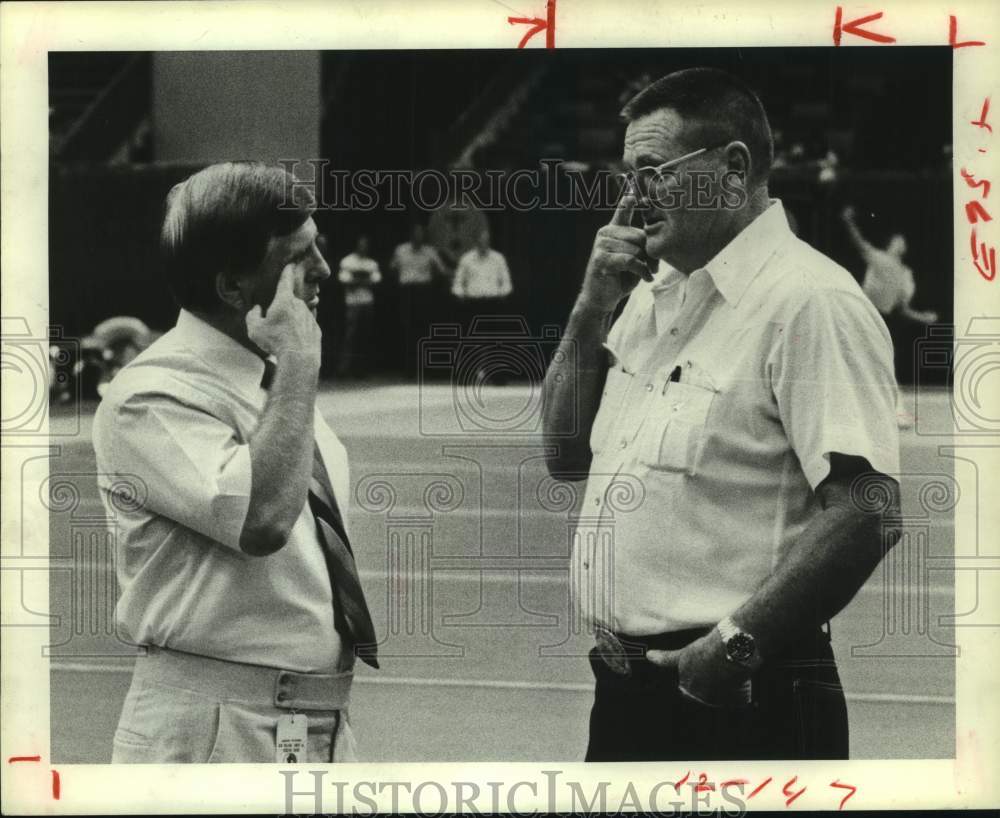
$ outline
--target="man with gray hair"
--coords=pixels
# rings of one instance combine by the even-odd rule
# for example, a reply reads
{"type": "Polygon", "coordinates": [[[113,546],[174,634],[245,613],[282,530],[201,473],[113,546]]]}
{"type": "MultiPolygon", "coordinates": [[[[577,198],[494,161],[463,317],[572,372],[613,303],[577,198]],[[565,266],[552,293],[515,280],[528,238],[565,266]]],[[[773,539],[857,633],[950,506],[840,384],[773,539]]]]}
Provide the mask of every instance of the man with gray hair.
{"type": "Polygon", "coordinates": [[[137,357],[113,380],[95,417],[93,437],[101,492],[118,525],[119,624],[126,635],[147,650],[139,657],[114,739],[113,762],[141,763],[311,761],[351,761],[356,755],[347,712],[355,655],[377,668],[374,632],[346,530],[349,483],[346,450],[315,408],[322,336],[315,317],[319,287],[331,273],[317,247],[313,200],[284,170],[253,163],[223,163],[198,172],[170,191],[161,237],[167,280],[181,309],[176,325],[137,357]],[[128,504],[115,494],[128,482],[136,486],[138,503],[128,504]]]}
{"type": "Polygon", "coordinates": [[[587,536],[575,539],[571,568],[576,600],[593,625],[596,643],[590,658],[596,684],[586,759],[596,761],[695,759],[835,758],[848,756],[847,708],[830,645],[828,621],[848,603],[898,536],[898,443],[891,341],[883,321],[849,273],[791,234],[781,202],[769,197],[768,178],[774,146],[761,100],[739,80],[719,69],[697,68],[673,73],[647,86],[624,106],[626,189],[609,224],[600,229],[560,348],[546,375],[543,418],[551,473],[569,479],[588,478],[582,514],[589,518],[587,536]],[[642,502],[625,514],[615,508],[616,484],[630,480],[642,502]]]}

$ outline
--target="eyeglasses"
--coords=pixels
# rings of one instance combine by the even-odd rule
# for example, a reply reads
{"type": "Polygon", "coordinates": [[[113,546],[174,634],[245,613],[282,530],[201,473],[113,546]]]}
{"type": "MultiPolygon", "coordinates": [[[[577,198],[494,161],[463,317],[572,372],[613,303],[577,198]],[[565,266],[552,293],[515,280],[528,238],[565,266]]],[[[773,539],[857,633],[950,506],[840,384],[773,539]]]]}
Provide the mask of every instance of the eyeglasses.
{"type": "Polygon", "coordinates": [[[688,160],[730,144],[732,140],[731,140],[708,147],[701,148],[655,166],[643,166],[617,175],[623,186],[629,186],[637,197],[641,199],[647,197],[653,183],[660,185],[665,184],[673,175],[664,176],[664,172],[688,160]]]}

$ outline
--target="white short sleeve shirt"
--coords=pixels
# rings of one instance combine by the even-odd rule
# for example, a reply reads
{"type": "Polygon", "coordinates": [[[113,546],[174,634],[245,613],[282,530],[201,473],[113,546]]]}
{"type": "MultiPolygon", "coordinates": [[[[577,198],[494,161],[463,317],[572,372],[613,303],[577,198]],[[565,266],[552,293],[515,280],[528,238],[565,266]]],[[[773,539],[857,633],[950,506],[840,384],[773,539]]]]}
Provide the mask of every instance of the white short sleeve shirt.
{"type": "Polygon", "coordinates": [[[644,635],[714,624],[748,600],[820,510],[814,491],[828,473],[830,453],[862,456],[879,472],[896,476],[899,466],[892,343],[884,322],[848,272],[790,233],[781,203],[776,201],[708,264],[687,277],[663,264],[653,283],[640,283],[612,328],[606,345],[613,359],[591,435],[593,459],[574,540],[572,567],[574,594],[584,618],[625,634],[644,635]]]}
{"type": "MultiPolygon", "coordinates": [[[[328,672],[343,665],[341,641],[335,628],[330,578],[307,499],[284,548],[266,557],[249,556],[239,549],[239,540],[251,496],[250,441],[268,396],[260,386],[265,364],[258,356],[184,309],[175,326],[115,376],[95,416],[93,436],[101,495],[117,533],[117,573],[121,594],[116,611],[119,624],[133,641],[229,660],[305,672],[328,672]],[[122,496],[137,485],[136,503],[122,496]]],[[[347,452],[316,410],[313,429],[346,523],[349,488],[347,452]]]]}
{"type": "Polygon", "coordinates": [[[453,295],[462,298],[498,298],[508,296],[512,291],[512,284],[507,261],[501,253],[489,248],[484,255],[475,247],[462,256],[457,267],[452,289],[453,295]]]}

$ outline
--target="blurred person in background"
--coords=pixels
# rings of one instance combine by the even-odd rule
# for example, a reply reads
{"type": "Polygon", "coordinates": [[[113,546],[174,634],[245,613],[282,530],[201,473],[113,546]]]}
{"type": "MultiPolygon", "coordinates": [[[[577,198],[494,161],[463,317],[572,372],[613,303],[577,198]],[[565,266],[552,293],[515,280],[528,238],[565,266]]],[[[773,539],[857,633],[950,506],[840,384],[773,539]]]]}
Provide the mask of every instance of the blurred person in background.
{"type": "Polygon", "coordinates": [[[452,285],[452,294],[458,301],[460,314],[464,316],[466,324],[477,315],[487,316],[496,314],[513,289],[509,268],[505,256],[490,247],[490,234],[487,228],[478,233],[476,246],[463,254],[458,263],[452,285]]]}
{"type": "Polygon", "coordinates": [[[358,238],[355,250],[342,259],[339,266],[338,280],[345,287],[344,302],[345,306],[343,339],[340,351],[337,372],[338,376],[362,378],[369,374],[372,359],[374,300],[374,288],[381,282],[382,278],[378,263],[370,256],[370,244],[367,236],[362,235],[358,238]]]}
{"type": "Polygon", "coordinates": [[[125,637],[147,649],[137,660],[113,742],[113,763],[284,762],[289,752],[309,762],[354,761],[357,753],[347,711],[356,656],[377,667],[374,631],[345,527],[350,484],[346,449],[316,409],[322,335],[315,318],[320,286],[331,274],[317,247],[313,197],[282,168],[242,162],[211,165],[171,189],[160,234],[168,284],[181,309],[175,326],[127,364],[110,383],[94,419],[93,438],[101,496],[117,530],[119,598],[115,615],[125,637]],[[294,208],[287,207],[287,190],[298,190],[294,208]]]}
{"type": "Polygon", "coordinates": [[[902,260],[907,251],[907,245],[904,235],[897,233],[892,235],[884,249],[877,247],[865,239],[857,225],[855,218],[856,212],[854,206],[846,206],[841,213],[842,220],[855,248],[867,265],[862,284],[862,289],[883,316],[897,315],[905,319],[922,324],[930,324],[939,320],[936,311],[915,309],[911,304],[915,294],[915,282],[912,270],[902,260]]]}
{"type": "Polygon", "coordinates": [[[102,376],[96,388],[98,395],[103,396],[110,382],[120,370],[151,344],[159,334],[152,332],[146,324],[139,319],[131,316],[116,316],[101,322],[95,327],[91,334],[82,340],[83,349],[99,350],[104,364],[102,376]]]}
{"type": "Polygon", "coordinates": [[[410,241],[399,244],[395,249],[389,267],[398,274],[401,330],[401,356],[404,374],[412,378],[416,373],[418,339],[427,336],[434,312],[438,293],[435,284],[447,276],[447,271],[437,250],[425,242],[425,230],[422,224],[414,224],[411,231],[410,241]]]}
{"type": "MultiPolygon", "coordinates": [[[[880,248],[865,239],[856,222],[856,212],[854,206],[846,206],[840,214],[850,239],[866,265],[861,288],[883,317],[893,338],[895,371],[898,381],[908,383],[913,382],[915,342],[925,335],[924,327],[939,320],[938,313],[932,310],[918,310],[912,304],[916,288],[913,270],[902,261],[908,249],[905,237],[898,233],[892,235],[884,248],[880,248]]],[[[898,411],[898,423],[902,429],[911,428],[915,419],[906,411],[898,411]]]]}

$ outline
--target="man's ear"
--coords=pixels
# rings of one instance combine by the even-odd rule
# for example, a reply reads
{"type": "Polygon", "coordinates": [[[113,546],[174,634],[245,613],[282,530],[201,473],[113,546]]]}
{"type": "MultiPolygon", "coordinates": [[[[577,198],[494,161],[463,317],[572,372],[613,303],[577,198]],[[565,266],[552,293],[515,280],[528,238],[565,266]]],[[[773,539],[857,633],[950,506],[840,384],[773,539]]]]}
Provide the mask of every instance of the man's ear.
{"type": "Polygon", "coordinates": [[[229,271],[217,273],[215,280],[216,294],[223,303],[240,312],[247,312],[252,307],[245,295],[239,277],[229,271]]]}
{"type": "Polygon", "coordinates": [[[751,170],[751,157],[749,149],[743,141],[733,141],[727,147],[727,174],[736,174],[744,183],[749,177],[751,170]]]}

